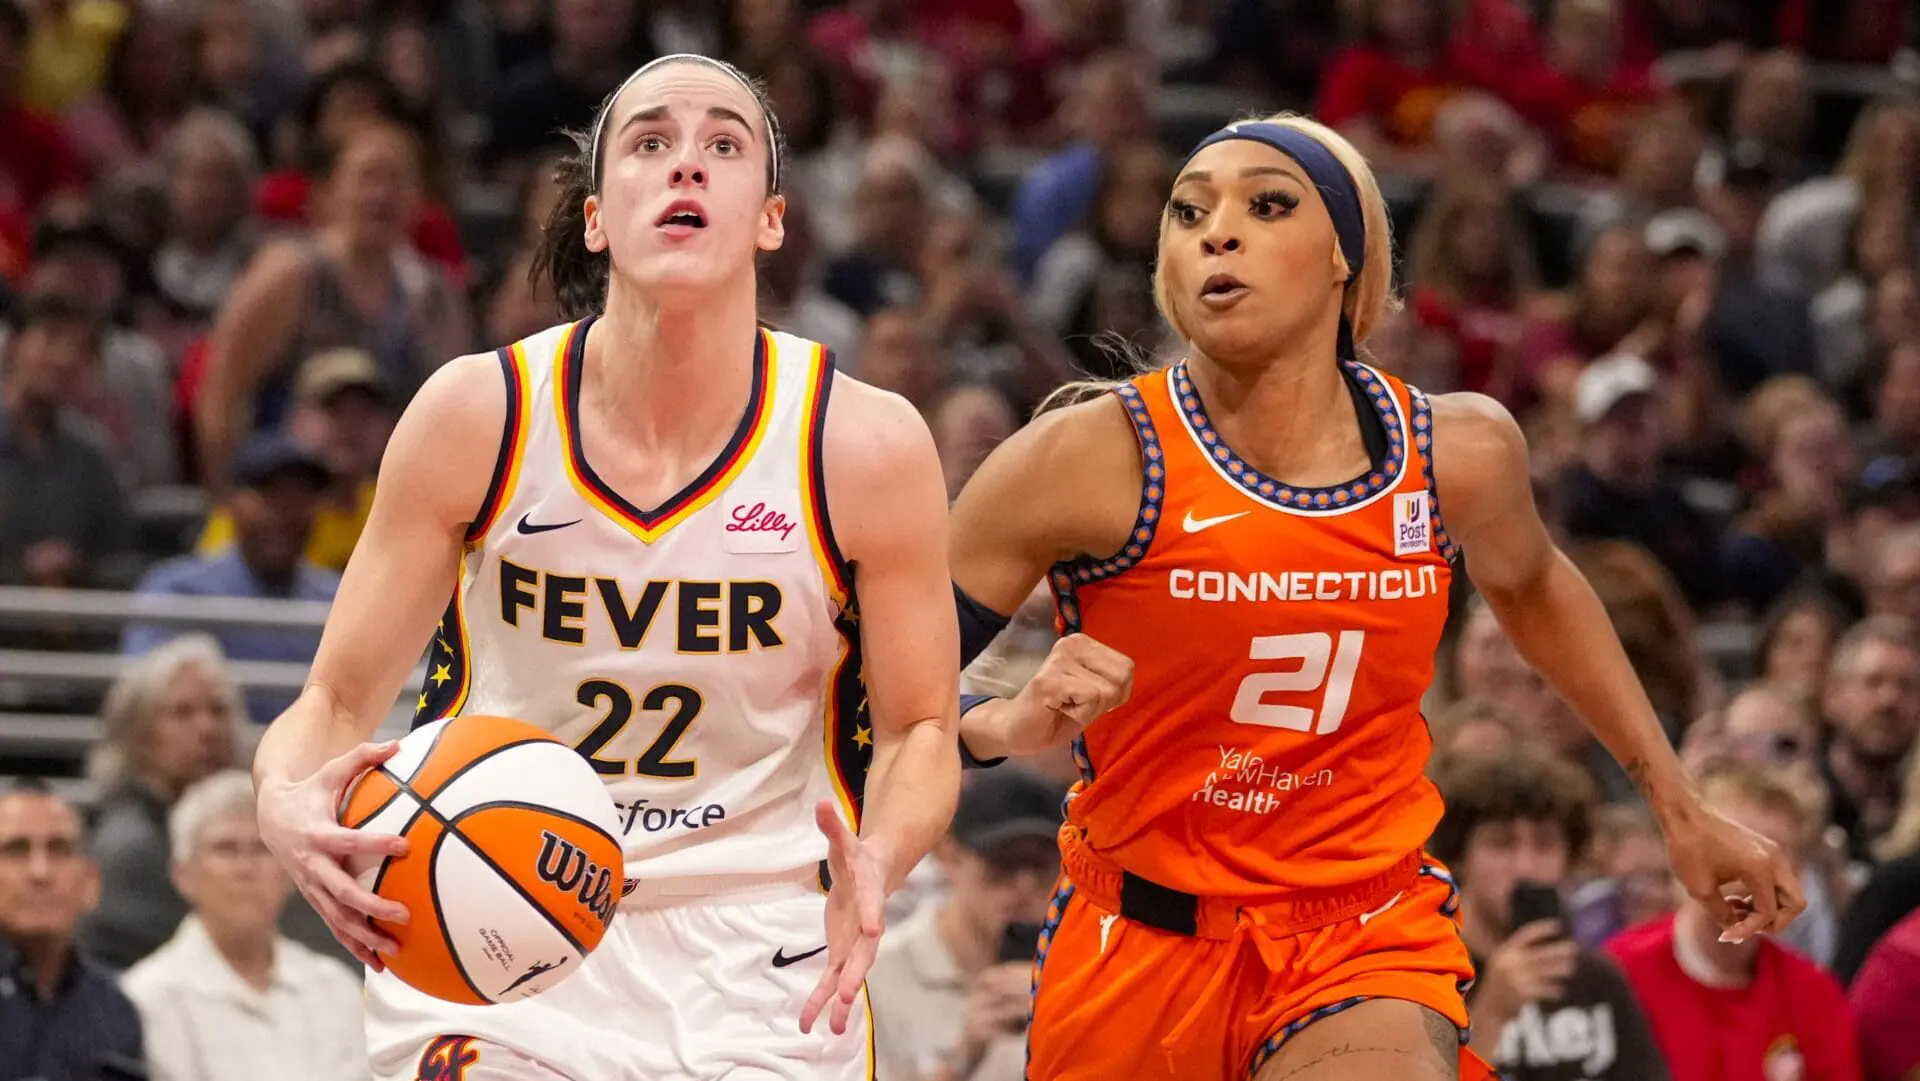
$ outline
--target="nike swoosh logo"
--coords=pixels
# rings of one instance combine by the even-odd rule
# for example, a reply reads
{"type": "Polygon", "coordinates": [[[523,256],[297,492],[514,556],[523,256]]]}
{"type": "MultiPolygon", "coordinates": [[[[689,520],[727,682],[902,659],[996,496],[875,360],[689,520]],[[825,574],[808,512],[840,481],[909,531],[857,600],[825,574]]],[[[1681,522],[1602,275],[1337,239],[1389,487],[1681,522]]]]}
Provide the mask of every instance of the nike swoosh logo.
{"type": "Polygon", "coordinates": [[[1186,533],[1196,533],[1220,524],[1245,516],[1252,512],[1244,511],[1215,517],[1196,519],[1189,510],[1183,521],[1183,528],[1186,533]]]}
{"type": "Polygon", "coordinates": [[[1404,894],[1404,890],[1396,894],[1381,906],[1371,911],[1359,915],[1358,920],[1362,926],[1372,919],[1384,913],[1395,905],[1404,894]]]}
{"type": "Polygon", "coordinates": [[[783,968],[798,963],[825,951],[828,947],[824,945],[807,952],[790,956],[784,954],[784,948],[777,949],[772,962],[774,968],[783,968]]]}
{"type": "Polygon", "coordinates": [[[522,519],[518,522],[516,528],[519,533],[530,535],[564,528],[579,523],[579,519],[562,523],[546,524],[534,524],[529,521],[530,515],[524,515],[522,519]]]}

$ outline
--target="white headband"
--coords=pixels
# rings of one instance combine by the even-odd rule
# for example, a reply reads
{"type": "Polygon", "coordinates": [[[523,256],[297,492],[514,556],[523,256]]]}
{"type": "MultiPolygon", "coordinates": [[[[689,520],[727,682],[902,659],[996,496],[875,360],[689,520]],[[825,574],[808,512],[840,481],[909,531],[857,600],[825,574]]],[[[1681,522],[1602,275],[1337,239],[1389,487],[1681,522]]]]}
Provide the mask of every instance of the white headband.
{"type": "Polygon", "coordinates": [[[589,146],[590,180],[597,186],[600,169],[601,140],[614,104],[629,86],[642,76],[657,67],[671,62],[686,61],[702,64],[725,73],[750,94],[761,108],[766,121],[766,134],[769,140],[772,191],[779,192],[781,167],[778,142],[778,124],[770,108],[766,106],[742,72],[730,63],[699,54],[679,53],[662,56],[633,71],[606,100],[595,119],[589,146]]]}

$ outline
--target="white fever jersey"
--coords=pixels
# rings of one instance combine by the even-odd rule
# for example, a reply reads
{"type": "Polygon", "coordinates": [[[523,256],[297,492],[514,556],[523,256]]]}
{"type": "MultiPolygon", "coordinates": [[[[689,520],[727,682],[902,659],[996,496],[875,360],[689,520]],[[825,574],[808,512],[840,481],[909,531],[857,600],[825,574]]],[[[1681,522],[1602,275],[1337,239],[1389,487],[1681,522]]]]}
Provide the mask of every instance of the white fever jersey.
{"type": "Polygon", "coordinates": [[[764,873],[819,863],[827,847],[812,818],[818,800],[830,797],[855,828],[870,748],[850,571],[836,548],[827,519],[821,441],[834,372],[831,354],[819,344],[763,328],[757,335],[750,401],[727,446],[702,474],[657,508],[641,510],[599,478],[582,451],[579,402],[588,320],[544,331],[498,353],[508,389],[507,423],[487,500],[470,528],[458,586],[429,655],[417,723],[461,713],[512,717],[543,727],[587,758],[609,787],[620,811],[628,878],[764,873]]]}

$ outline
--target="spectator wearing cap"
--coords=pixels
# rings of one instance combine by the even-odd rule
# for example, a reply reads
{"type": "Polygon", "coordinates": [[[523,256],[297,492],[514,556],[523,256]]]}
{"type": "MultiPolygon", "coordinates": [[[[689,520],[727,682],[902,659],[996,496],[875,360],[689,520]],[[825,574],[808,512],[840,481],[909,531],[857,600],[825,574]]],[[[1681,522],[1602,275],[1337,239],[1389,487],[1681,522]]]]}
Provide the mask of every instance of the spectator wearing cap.
{"type": "Polygon", "coordinates": [[[98,363],[92,366],[79,391],[78,409],[95,424],[127,488],[176,482],[180,479],[178,446],[169,417],[169,365],[157,342],[121,323],[129,314],[130,252],[96,215],[85,211],[76,215],[43,217],[33,233],[34,264],[22,291],[31,296],[51,296],[83,309],[98,328],[98,363]]]}
{"type": "Polygon", "coordinates": [[[1920,911],[1913,912],[1892,928],[1877,942],[1850,988],[1850,1000],[1856,1016],[1866,1081],[1913,1081],[1920,1076],[1920,1026],[1914,1023],[1920,1016],[1920,911]]]}
{"type": "Polygon", "coordinates": [[[0,0],[0,211],[31,218],[52,195],[78,191],[85,181],[82,165],[57,122],[23,99],[23,86],[34,22],[20,0],[0,0]]]}
{"type": "Polygon", "coordinates": [[[932,854],[945,873],[946,893],[927,902],[885,937],[867,982],[874,1004],[875,1043],[883,1077],[924,1081],[1016,1081],[1025,1075],[1024,1047],[1035,946],[1059,866],[1056,835],[1062,822],[1061,790],[1015,767],[973,776],[963,790],[949,833],[932,854]]]}
{"type": "Polygon", "coordinates": [[[192,909],[166,944],[125,973],[120,984],[140,1013],[152,1081],[240,1081],[286,1075],[288,1049],[299,1049],[297,1076],[306,1081],[363,1081],[370,1072],[365,1045],[359,973],[278,933],[275,924],[290,895],[290,882],[260,838],[251,778],[243,771],[231,770],[211,775],[186,791],[168,816],[172,877],[192,909]]]}
{"type": "MultiPolygon", "coordinates": [[[[397,417],[392,398],[374,360],[362,350],[343,348],[320,353],[305,363],[296,382],[294,403],[286,422],[286,437],[324,463],[330,476],[305,549],[306,560],[320,567],[342,572],[366,523],[372,504],[374,483],[380,460],[397,417]]],[[[228,508],[213,510],[196,548],[203,554],[213,554],[234,543],[234,519],[228,508]]]]}
{"type": "MultiPolygon", "coordinates": [[[[339,574],[311,563],[304,556],[322,500],[333,479],[318,456],[281,434],[262,434],[244,444],[234,463],[234,488],[228,503],[235,542],[218,552],[177,557],[153,567],[138,588],[143,593],[214,597],[263,598],[331,601],[338,586],[339,574]]],[[[316,632],[234,629],[218,636],[228,659],[310,662],[319,641],[316,632]]],[[[140,656],[174,635],[172,630],[157,624],[130,623],[122,640],[122,653],[140,656]]],[[[290,691],[256,691],[247,696],[248,711],[255,722],[268,723],[293,700],[290,691]]]]}
{"type": "Polygon", "coordinates": [[[102,446],[78,413],[77,400],[89,367],[97,360],[98,328],[85,311],[61,299],[46,297],[29,302],[0,351],[0,582],[65,588],[125,582],[125,558],[131,549],[132,526],[123,494],[102,446]]]}
{"type": "MultiPolygon", "coordinates": [[[[1718,1081],[1723,1078],[1859,1080],[1862,1076],[1851,1011],[1838,984],[1811,960],[1764,934],[1736,942],[1724,941],[1719,919],[1689,896],[1672,915],[1624,932],[1607,944],[1644,1008],[1674,1081],[1718,1081]]],[[[1729,819],[1774,841],[1794,865],[1799,863],[1806,823],[1798,801],[1780,785],[1750,770],[1728,769],[1711,773],[1698,782],[1702,799],[1729,819]]]]}
{"type": "Polygon", "coordinates": [[[1646,359],[1624,353],[1595,361],[1581,373],[1574,390],[1574,413],[1582,429],[1582,458],[1562,479],[1568,536],[1578,539],[1616,539],[1634,542],[1653,554],[1677,582],[1696,611],[1710,607],[1724,596],[1717,562],[1718,540],[1707,520],[1685,500],[1661,466],[1665,429],[1655,395],[1660,378],[1646,359]]]}
{"type": "Polygon", "coordinates": [[[100,879],[86,852],[81,822],[75,807],[37,783],[23,782],[0,793],[0,1078],[40,1081],[129,1081],[144,1078],[142,1035],[138,1014],[110,976],[74,950],[75,925],[99,899],[100,879]]]}

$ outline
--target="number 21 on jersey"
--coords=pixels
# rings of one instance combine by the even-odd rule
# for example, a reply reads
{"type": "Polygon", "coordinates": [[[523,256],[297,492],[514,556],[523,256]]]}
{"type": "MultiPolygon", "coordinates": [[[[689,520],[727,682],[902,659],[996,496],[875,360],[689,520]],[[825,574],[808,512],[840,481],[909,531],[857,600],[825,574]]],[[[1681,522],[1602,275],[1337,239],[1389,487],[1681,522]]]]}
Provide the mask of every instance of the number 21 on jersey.
{"type": "Polygon", "coordinates": [[[1364,645],[1364,630],[1343,630],[1336,637],[1324,631],[1255,637],[1251,640],[1250,659],[1256,661],[1298,661],[1299,668],[1284,672],[1259,672],[1246,676],[1238,686],[1229,717],[1236,723],[1328,735],[1338,730],[1344,719],[1364,645]],[[1265,701],[1268,694],[1314,692],[1323,691],[1318,709],[1297,705],[1284,705],[1265,701]]]}

